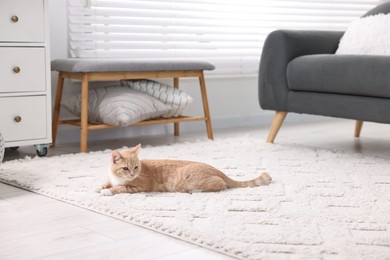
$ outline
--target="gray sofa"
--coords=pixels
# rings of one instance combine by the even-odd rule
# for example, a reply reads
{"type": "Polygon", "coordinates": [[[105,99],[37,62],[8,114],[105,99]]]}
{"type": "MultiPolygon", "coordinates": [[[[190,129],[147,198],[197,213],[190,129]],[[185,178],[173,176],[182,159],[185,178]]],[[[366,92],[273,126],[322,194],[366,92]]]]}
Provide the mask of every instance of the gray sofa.
{"type": "MultiPolygon", "coordinates": [[[[264,44],[260,65],[259,76],[259,101],[262,109],[276,111],[267,140],[267,142],[273,142],[287,114],[291,112],[351,119],[356,120],[355,137],[359,136],[364,121],[383,123],[390,123],[390,56],[368,55],[334,55],[342,36],[344,32],[326,31],[301,31],[279,30],[271,33],[267,38],[264,44]]],[[[386,14],[390,12],[390,2],[386,2],[369,11],[365,16],[381,13],[386,14]]]]}

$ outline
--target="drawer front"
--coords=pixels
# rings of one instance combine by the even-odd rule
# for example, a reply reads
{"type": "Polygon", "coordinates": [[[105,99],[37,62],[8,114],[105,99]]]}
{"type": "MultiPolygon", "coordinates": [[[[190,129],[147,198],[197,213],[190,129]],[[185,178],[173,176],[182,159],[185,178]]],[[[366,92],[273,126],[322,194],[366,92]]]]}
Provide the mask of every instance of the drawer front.
{"type": "Polygon", "coordinates": [[[45,28],[44,21],[44,5],[43,0],[0,0],[0,42],[44,42],[45,38],[44,29],[45,28]]]}
{"type": "Polygon", "coordinates": [[[46,138],[47,135],[46,130],[47,124],[46,113],[46,96],[31,96],[29,97],[4,97],[0,98],[0,131],[4,138],[5,142],[18,141],[46,138]]]}
{"type": "Polygon", "coordinates": [[[45,79],[46,75],[45,62],[45,49],[41,47],[25,48],[27,47],[0,47],[0,93],[27,92],[46,91],[46,83],[45,79]]]}

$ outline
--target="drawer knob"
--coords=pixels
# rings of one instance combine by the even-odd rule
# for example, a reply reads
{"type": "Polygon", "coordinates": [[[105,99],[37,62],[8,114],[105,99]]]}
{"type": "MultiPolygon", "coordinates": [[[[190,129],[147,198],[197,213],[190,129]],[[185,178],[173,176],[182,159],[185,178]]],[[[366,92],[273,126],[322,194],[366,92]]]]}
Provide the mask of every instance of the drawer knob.
{"type": "Polygon", "coordinates": [[[17,123],[21,122],[22,118],[20,116],[16,116],[14,119],[16,123],[17,121],[17,123]]]}
{"type": "Polygon", "coordinates": [[[19,73],[21,71],[20,67],[17,66],[13,68],[14,73],[19,73]]]}
{"type": "Polygon", "coordinates": [[[15,23],[17,23],[19,19],[18,16],[15,15],[11,17],[11,21],[15,23]]]}

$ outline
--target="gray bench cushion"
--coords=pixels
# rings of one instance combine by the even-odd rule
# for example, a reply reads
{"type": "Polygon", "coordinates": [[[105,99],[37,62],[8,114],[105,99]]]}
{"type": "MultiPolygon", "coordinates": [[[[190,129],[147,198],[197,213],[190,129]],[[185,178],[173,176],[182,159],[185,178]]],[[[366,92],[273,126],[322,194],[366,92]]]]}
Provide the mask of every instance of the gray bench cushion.
{"type": "Polygon", "coordinates": [[[360,55],[334,55],[322,54],[320,55],[313,55],[301,56],[291,61],[287,68],[287,74],[288,88],[292,90],[353,95],[390,98],[390,56],[360,55]]]}
{"type": "Polygon", "coordinates": [[[157,71],[166,71],[211,70],[215,69],[215,66],[205,61],[197,60],[171,59],[144,59],[140,60],[128,59],[87,59],[69,58],[67,59],[56,59],[51,62],[51,70],[55,71],[70,72],[134,72],[157,71]]]}

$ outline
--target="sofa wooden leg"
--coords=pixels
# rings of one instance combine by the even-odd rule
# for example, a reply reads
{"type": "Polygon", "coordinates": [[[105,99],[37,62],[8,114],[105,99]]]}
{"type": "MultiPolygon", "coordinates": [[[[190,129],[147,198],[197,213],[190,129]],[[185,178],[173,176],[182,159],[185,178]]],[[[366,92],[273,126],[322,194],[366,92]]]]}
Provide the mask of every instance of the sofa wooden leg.
{"type": "Polygon", "coordinates": [[[283,112],[277,111],[279,112],[276,112],[270,129],[267,140],[267,143],[273,143],[284,120],[287,115],[287,112],[283,112]]]}
{"type": "Polygon", "coordinates": [[[354,137],[358,137],[356,138],[360,137],[361,130],[363,125],[363,121],[361,120],[356,120],[355,125],[355,130],[354,137]]]}

